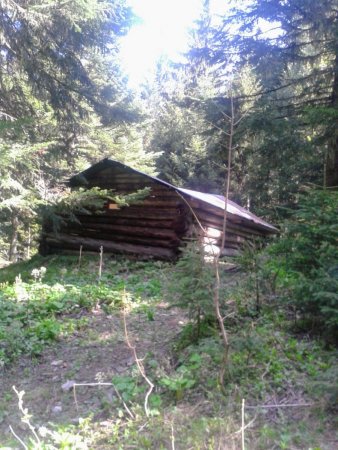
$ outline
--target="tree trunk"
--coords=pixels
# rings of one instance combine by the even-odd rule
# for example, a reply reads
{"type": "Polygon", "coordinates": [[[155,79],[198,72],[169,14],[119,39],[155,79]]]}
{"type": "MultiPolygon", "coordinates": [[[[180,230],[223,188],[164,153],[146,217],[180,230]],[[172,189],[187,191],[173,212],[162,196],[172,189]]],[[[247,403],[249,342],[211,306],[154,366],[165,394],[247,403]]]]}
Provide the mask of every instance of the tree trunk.
{"type": "MultiPolygon", "coordinates": [[[[338,187],[338,120],[334,119],[336,123],[333,126],[333,135],[329,142],[327,156],[325,166],[325,187],[338,187]]],[[[335,59],[334,78],[332,94],[331,104],[334,110],[338,111],[338,51],[337,51],[335,59]]]]}
{"type": "Polygon", "coordinates": [[[17,249],[18,231],[19,221],[17,216],[15,212],[12,213],[11,222],[11,227],[12,225],[11,234],[10,244],[9,255],[9,259],[12,263],[17,261],[17,249]]]}

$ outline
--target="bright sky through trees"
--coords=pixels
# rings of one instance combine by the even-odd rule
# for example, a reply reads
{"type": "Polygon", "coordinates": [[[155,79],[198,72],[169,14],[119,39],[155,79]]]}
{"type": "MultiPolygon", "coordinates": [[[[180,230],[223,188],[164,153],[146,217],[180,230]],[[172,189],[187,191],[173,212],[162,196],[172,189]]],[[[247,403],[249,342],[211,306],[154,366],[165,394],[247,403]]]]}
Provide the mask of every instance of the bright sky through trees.
{"type": "MultiPolygon", "coordinates": [[[[133,27],[126,38],[124,38],[121,54],[123,61],[124,68],[129,76],[131,85],[135,86],[140,83],[145,76],[155,67],[156,61],[161,55],[166,55],[171,58],[177,58],[180,52],[187,50],[188,34],[188,30],[199,16],[202,9],[203,0],[127,0],[134,11],[140,18],[142,22],[133,27]]],[[[213,13],[217,13],[226,8],[225,0],[211,0],[211,8],[213,13]]]]}
{"type": "MultiPolygon", "coordinates": [[[[122,41],[121,57],[123,67],[129,77],[129,83],[131,87],[136,87],[155,70],[156,62],[162,55],[178,61],[180,54],[188,50],[188,31],[193,25],[195,20],[199,18],[203,8],[204,0],[127,0],[128,4],[132,7],[135,13],[140,19],[140,23],[134,25],[128,34],[122,41]]],[[[224,15],[229,8],[241,2],[250,4],[251,0],[210,0],[210,11],[215,21],[218,15],[224,15]]],[[[263,33],[268,33],[272,37],[276,37],[279,33],[276,29],[276,23],[268,23],[260,18],[259,27],[263,33]]]]}

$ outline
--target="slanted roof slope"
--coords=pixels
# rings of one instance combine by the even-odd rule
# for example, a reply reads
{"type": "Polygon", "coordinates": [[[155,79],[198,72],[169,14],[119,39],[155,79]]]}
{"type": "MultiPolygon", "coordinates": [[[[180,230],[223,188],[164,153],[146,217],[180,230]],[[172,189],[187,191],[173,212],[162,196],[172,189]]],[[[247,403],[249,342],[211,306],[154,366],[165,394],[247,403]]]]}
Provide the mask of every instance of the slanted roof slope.
{"type": "MultiPolygon", "coordinates": [[[[70,186],[75,186],[82,180],[95,175],[106,168],[113,167],[141,175],[178,192],[185,197],[187,196],[204,202],[213,207],[224,211],[225,207],[225,200],[224,196],[213,194],[209,194],[196,191],[190,189],[180,188],[158,178],[132,168],[124,164],[109,158],[105,158],[82,172],[70,178],[69,182],[70,186]]],[[[228,199],[227,206],[227,211],[232,214],[241,218],[253,225],[261,229],[264,229],[272,233],[278,232],[277,228],[257,216],[234,202],[228,199]]]]}

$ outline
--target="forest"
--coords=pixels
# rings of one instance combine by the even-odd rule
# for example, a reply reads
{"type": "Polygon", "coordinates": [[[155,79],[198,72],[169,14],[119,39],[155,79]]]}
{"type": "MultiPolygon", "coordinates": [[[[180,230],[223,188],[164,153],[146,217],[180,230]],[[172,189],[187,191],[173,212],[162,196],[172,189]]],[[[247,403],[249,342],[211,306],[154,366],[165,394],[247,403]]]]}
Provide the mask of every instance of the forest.
{"type": "MultiPolygon", "coordinates": [[[[222,15],[213,15],[209,0],[203,0],[201,14],[189,31],[189,49],[178,62],[165,57],[158,60],[155,72],[137,88],[131,88],[120,58],[121,42],[139,19],[125,0],[0,0],[0,449],[242,449],[303,449],[334,450],[336,446],[338,283],[338,0],[255,0],[227,2],[222,15]],[[102,209],[107,199],[121,206],[138,199],[139,191],[132,199],[117,192],[97,189],[70,191],[69,178],[107,157],[178,187],[224,196],[275,226],[279,231],[265,239],[258,238],[244,244],[239,257],[206,257],[200,241],[188,239],[175,262],[106,255],[101,247],[98,252],[42,256],[39,252],[42,229],[47,220],[52,221],[56,235],[64,219],[102,209]]],[[[223,232],[227,233],[227,212],[223,213],[223,232]]]]}

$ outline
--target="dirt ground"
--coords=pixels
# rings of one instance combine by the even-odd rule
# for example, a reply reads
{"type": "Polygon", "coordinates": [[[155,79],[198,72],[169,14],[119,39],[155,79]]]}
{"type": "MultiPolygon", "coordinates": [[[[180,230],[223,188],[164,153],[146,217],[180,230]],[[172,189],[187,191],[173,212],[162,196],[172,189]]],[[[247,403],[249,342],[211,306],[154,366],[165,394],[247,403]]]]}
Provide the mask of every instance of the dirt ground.
{"type": "MultiPolygon", "coordinates": [[[[49,422],[69,424],[77,424],[79,417],[92,416],[94,421],[104,421],[107,415],[111,414],[110,408],[116,392],[112,386],[76,386],[76,402],[72,383],[85,383],[110,382],[113,376],[126,374],[135,361],[131,350],[126,346],[122,314],[107,316],[102,310],[95,310],[85,315],[89,323],[84,329],[46,349],[38,359],[22,358],[14,365],[1,373],[0,384],[0,445],[10,437],[9,424],[19,433],[25,433],[27,426],[20,421],[17,397],[13,390],[12,385],[19,391],[25,391],[24,405],[33,417],[32,422],[37,426],[45,425],[49,422]]],[[[163,368],[170,364],[170,344],[175,336],[179,333],[183,325],[182,312],[174,309],[167,309],[163,303],[157,307],[151,320],[145,313],[137,313],[127,316],[128,332],[131,341],[135,344],[139,359],[150,354],[163,368]]]]}

